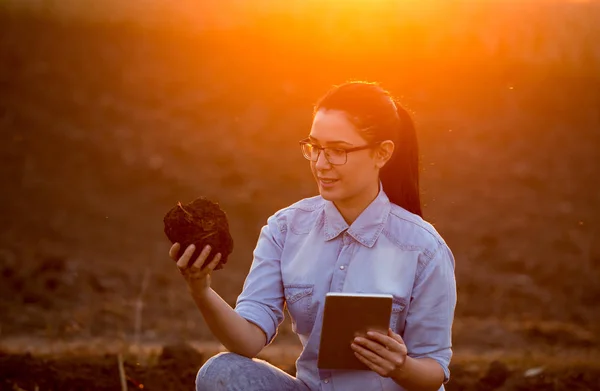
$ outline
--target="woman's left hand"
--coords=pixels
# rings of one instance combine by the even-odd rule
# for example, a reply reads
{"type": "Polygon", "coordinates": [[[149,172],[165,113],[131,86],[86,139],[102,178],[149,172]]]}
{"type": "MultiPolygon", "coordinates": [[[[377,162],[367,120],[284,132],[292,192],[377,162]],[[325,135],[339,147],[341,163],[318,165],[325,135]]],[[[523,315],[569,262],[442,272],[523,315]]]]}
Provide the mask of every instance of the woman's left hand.
{"type": "Polygon", "coordinates": [[[390,377],[400,371],[406,362],[407,352],[407,348],[401,336],[393,332],[390,327],[387,335],[380,332],[372,331],[368,332],[365,337],[356,337],[350,347],[354,350],[355,356],[368,367],[375,372],[384,377],[390,377]]]}

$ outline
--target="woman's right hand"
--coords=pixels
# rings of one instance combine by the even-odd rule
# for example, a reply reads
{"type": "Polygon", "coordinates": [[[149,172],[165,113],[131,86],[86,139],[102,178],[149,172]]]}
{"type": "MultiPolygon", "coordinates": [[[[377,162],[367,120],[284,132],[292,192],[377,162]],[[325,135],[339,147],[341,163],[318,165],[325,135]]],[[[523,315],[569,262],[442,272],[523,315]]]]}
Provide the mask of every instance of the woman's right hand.
{"type": "Polygon", "coordinates": [[[192,265],[188,267],[191,258],[195,250],[195,245],[189,245],[178,260],[177,255],[180,249],[180,243],[174,243],[170,249],[169,256],[175,261],[180,272],[186,281],[189,289],[192,295],[200,297],[208,292],[211,284],[211,274],[213,270],[218,264],[221,258],[221,254],[217,253],[211,262],[206,267],[201,268],[211,251],[211,247],[207,244],[192,265]]]}

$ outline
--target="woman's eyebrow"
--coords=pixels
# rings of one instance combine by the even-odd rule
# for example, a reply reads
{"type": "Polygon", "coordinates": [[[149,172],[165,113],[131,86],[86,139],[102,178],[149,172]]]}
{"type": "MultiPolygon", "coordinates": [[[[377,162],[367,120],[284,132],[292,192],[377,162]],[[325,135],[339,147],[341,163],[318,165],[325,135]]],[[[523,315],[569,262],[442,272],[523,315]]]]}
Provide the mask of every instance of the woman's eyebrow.
{"type": "MultiPolygon", "coordinates": [[[[335,140],[331,141],[328,141],[324,143],[329,145],[333,144],[345,144],[350,146],[354,145],[352,144],[342,140],[335,140]]],[[[319,140],[311,136],[307,137],[312,141],[319,143],[321,143],[319,140]]]]}

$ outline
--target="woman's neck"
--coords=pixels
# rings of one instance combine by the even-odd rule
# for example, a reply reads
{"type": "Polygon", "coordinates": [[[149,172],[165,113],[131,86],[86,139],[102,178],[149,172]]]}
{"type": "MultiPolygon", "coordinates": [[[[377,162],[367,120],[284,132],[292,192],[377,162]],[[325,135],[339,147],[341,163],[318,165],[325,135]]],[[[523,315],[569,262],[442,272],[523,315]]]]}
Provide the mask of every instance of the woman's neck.
{"type": "Polygon", "coordinates": [[[368,191],[364,191],[352,198],[334,202],[334,204],[348,225],[351,225],[360,215],[375,199],[379,193],[379,182],[375,187],[370,187],[368,191]]]}

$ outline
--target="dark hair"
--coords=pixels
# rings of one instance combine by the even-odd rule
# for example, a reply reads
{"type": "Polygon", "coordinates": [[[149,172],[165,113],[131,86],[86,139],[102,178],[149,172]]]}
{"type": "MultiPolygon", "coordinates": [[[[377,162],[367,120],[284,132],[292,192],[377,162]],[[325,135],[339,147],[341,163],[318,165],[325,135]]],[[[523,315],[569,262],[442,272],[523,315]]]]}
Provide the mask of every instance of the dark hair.
{"type": "Polygon", "coordinates": [[[391,158],[380,172],[380,177],[383,187],[391,202],[409,211],[422,217],[422,212],[419,188],[419,168],[418,143],[414,123],[408,111],[385,90],[376,83],[364,82],[350,82],[334,87],[321,98],[315,106],[314,113],[321,109],[341,110],[345,112],[349,119],[368,142],[374,142],[392,140],[396,146],[391,158]]]}

